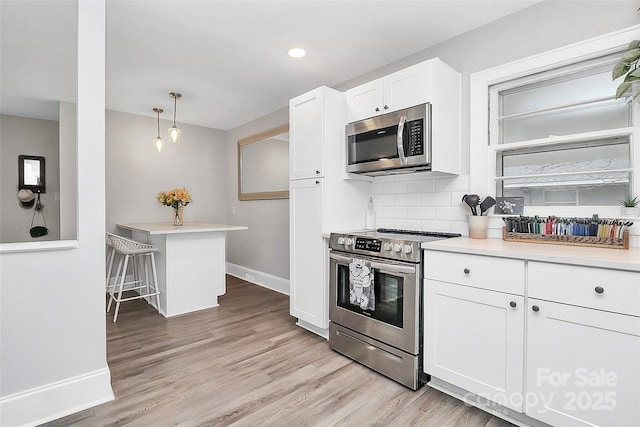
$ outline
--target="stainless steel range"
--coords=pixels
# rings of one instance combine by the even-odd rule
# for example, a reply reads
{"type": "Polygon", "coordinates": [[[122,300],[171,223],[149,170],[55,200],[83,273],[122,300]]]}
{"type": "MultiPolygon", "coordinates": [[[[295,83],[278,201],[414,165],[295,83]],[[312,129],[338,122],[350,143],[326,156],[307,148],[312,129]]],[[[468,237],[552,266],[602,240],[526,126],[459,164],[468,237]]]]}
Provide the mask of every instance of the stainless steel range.
{"type": "Polygon", "coordinates": [[[422,256],[421,243],[459,236],[461,234],[424,232],[405,230],[379,229],[375,232],[331,233],[330,238],[330,333],[329,342],[332,349],[365,365],[415,390],[427,381],[426,375],[422,371],[422,256]]]}

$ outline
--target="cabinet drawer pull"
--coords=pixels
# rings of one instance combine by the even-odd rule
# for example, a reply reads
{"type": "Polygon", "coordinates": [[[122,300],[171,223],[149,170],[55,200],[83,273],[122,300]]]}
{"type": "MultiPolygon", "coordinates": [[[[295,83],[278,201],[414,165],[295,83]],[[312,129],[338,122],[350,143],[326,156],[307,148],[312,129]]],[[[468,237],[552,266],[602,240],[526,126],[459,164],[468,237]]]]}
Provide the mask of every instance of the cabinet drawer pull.
{"type": "Polygon", "coordinates": [[[517,305],[518,304],[514,301],[511,301],[509,305],[513,308],[515,308],[517,305]]]}
{"type": "Polygon", "coordinates": [[[376,107],[375,111],[378,112],[380,111],[380,108],[378,107],[376,107]]]}
{"type": "Polygon", "coordinates": [[[320,171],[318,170],[316,170],[316,174],[319,175],[320,173],[320,171]]]}
{"type": "Polygon", "coordinates": [[[468,268],[464,268],[463,272],[467,275],[470,273],[470,269],[468,268]]]}
{"type": "Polygon", "coordinates": [[[532,309],[534,312],[538,312],[540,309],[537,305],[534,305],[533,304],[532,309]]]}
{"type": "Polygon", "coordinates": [[[388,105],[384,105],[384,108],[385,110],[390,108],[389,107],[388,105]]]}
{"type": "Polygon", "coordinates": [[[595,288],[595,292],[599,294],[603,294],[604,292],[604,288],[601,286],[596,286],[595,288]]]}
{"type": "Polygon", "coordinates": [[[318,184],[321,182],[317,180],[316,179],[315,183],[318,184]]]}

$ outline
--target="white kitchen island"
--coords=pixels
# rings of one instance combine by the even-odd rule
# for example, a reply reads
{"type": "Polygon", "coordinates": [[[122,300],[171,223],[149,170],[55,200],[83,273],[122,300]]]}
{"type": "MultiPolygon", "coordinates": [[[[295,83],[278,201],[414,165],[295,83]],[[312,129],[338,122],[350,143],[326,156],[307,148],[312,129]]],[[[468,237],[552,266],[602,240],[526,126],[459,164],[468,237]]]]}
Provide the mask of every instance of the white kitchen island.
{"type": "Polygon", "coordinates": [[[169,223],[144,223],[116,224],[119,228],[132,231],[132,239],[155,245],[158,249],[155,255],[160,301],[159,312],[166,317],[174,316],[199,310],[218,306],[218,297],[226,292],[225,275],[225,246],[226,232],[249,229],[244,226],[191,222],[186,222],[181,226],[174,226],[169,223]]]}

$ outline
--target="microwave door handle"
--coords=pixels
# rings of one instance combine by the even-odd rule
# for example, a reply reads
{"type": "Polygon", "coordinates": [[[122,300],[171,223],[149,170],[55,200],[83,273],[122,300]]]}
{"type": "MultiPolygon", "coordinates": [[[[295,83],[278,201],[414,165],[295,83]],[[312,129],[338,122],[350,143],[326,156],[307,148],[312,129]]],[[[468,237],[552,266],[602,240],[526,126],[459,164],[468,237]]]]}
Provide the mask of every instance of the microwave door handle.
{"type": "Polygon", "coordinates": [[[407,162],[404,150],[403,135],[404,131],[404,127],[407,117],[403,115],[400,120],[398,127],[397,140],[397,147],[400,161],[402,165],[405,165],[407,162]]]}

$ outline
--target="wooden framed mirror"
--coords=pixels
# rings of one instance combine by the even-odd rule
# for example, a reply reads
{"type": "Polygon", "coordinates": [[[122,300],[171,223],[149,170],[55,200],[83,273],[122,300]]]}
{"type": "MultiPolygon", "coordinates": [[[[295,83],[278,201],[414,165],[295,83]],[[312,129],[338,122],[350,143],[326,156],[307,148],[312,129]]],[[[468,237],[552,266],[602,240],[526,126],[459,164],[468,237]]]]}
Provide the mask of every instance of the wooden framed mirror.
{"type": "Polygon", "coordinates": [[[39,156],[19,155],[19,162],[18,166],[19,172],[19,190],[26,189],[30,190],[35,193],[46,193],[46,186],[45,157],[39,156]]]}
{"type": "Polygon", "coordinates": [[[243,201],[250,200],[283,199],[289,198],[289,192],[288,188],[289,180],[288,174],[289,170],[289,124],[280,126],[243,139],[238,140],[238,198],[243,201]]]}

